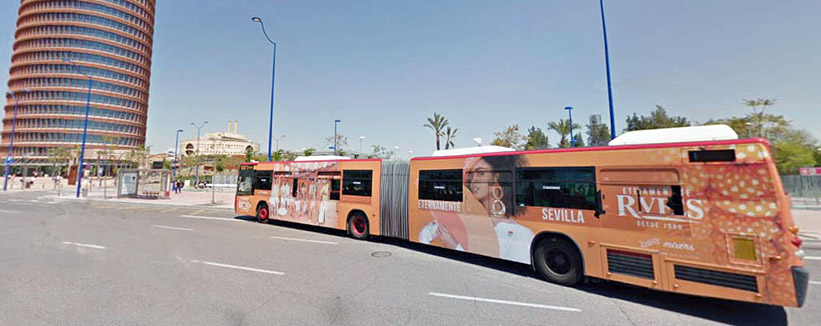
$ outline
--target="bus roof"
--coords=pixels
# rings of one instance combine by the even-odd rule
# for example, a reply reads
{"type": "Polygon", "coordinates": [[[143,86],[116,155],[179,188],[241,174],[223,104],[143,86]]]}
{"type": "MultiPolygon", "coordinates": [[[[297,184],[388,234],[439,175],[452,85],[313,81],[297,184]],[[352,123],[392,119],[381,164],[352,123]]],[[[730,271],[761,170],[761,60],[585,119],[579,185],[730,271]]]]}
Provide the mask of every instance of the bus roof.
{"type": "Polygon", "coordinates": [[[736,132],[729,126],[721,124],[711,125],[671,128],[630,131],[623,134],[610,141],[609,146],[622,145],[657,144],[705,141],[730,140],[735,140],[739,138],[736,132]]]}
{"type": "Polygon", "coordinates": [[[444,156],[415,157],[410,160],[413,161],[447,159],[486,156],[495,156],[514,155],[529,154],[552,153],[560,153],[581,152],[600,151],[623,150],[634,149],[657,148],[682,147],[692,147],[718,145],[748,144],[759,143],[769,147],[770,143],[767,139],[761,138],[752,138],[748,139],[737,139],[731,140],[709,141],[669,143],[630,145],[570,148],[568,148],[506,152],[500,152],[480,154],[475,154],[444,156]]]}

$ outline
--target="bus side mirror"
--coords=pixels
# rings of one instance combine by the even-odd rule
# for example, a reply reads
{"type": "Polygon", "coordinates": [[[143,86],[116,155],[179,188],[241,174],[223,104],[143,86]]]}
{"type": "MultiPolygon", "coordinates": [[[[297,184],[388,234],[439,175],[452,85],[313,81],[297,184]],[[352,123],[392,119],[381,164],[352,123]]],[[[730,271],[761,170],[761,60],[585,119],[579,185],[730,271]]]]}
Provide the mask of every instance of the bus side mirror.
{"type": "Polygon", "coordinates": [[[606,213],[603,209],[603,202],[604,196],[601,191],[602,190],[598,190],[596,194],[596,209],[594,215],[596,218],[600,218],[601,215],[606,213]]]}

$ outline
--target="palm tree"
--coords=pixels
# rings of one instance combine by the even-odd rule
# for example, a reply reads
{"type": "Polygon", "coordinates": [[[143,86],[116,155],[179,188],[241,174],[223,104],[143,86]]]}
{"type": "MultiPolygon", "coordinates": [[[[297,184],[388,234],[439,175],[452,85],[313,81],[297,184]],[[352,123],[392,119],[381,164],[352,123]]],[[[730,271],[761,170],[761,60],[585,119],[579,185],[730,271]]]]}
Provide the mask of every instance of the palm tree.
{"type": "Polygon", "coordinates": [[[443,133],[444,128],[449,124],[448,120],[444,116],[434,112],[434,116],[431,118],[427,118],[427,122],[423,126],[429,128],[435,132],[436,140],[436,149],[439,150],[441,149],[440,142],[440,137],[444,136],[444,131],[443,133]]]}
{"type": "Polygon", "coordinates": [[[757,117],[757,121],[758,137],[762,137],[762,128],[763,124],[764,112],[767,106],[771,106],[776,103],[776,99],[757,98],[753,100],[748,99],[744,99],[743,101],[745,105],[751,107],[755,116],[757,117]],[[760,112],[756,111],[759,106],[762,107],[760,112]]]}
{"type": "Polygon", "coordinates": [[[449,126],[447,126],[445,134],[446,138],[445,147],[446,150],[455,147],[453,140],[456,136],[456,134],[458,130],[458,128],[452,128],[449,126]]]}
{"type": "MultiPolygon", "coordinates": [[[[570,142],[568,141],[568,137],[571,129],[569,120],[561,119],[558,121],[550,122],[548,125],[548,129],[556,131],[561,136],[559,144],[559,147],[564,148],[570,147],[570,142]]],[[[574,123],[572,128],[580,131],[581,133],[581,126],[575,123],[574,123]]]]}

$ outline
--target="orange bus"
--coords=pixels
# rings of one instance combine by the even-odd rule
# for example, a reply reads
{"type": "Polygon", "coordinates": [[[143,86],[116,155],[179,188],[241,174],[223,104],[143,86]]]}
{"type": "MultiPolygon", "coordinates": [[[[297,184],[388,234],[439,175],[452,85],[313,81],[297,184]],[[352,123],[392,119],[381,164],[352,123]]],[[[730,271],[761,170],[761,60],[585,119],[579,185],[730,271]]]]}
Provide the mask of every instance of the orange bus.
{"type": "Polygon", "coordinates": [[[549,281],[564,285],[575,285],[588,276],[664,291],[783,306],[802,306],[810,277],[803,265],[803,251],[791,215],[789,198],[784,192],[766,139],[728,140],[468,154],[412,158],[410,162],[334,159],[323,161],[250,163],[242,166],[236,200],[236,214],[257,216],[258,220],[278,219],[347,230],[351,236],[362,239],[370,235],[391,237],[528,264],[549,281]]]}

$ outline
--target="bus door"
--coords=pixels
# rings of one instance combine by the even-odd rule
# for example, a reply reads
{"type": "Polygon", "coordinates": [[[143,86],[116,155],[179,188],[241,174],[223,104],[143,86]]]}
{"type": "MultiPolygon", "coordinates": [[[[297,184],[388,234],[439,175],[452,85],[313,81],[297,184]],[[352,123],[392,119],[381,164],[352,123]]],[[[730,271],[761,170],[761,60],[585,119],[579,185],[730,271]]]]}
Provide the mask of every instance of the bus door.
{"type": "Polygon", "coordinates": [[[338,227],[337,208],[338,201],[340,200],[341,188],[341,173],[338,171],[319,171],[317,177],[316,184],[316,188],[319,204],[316,223],[319,225],[325,225],[333,227],[338,227]]]}

